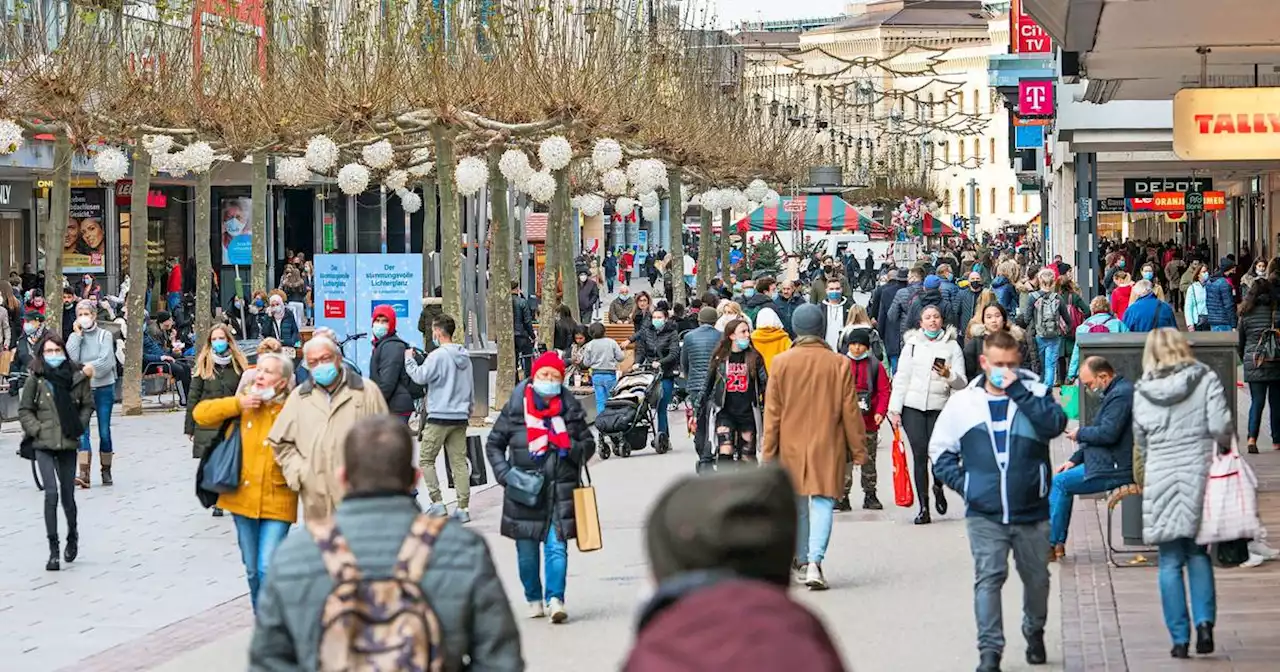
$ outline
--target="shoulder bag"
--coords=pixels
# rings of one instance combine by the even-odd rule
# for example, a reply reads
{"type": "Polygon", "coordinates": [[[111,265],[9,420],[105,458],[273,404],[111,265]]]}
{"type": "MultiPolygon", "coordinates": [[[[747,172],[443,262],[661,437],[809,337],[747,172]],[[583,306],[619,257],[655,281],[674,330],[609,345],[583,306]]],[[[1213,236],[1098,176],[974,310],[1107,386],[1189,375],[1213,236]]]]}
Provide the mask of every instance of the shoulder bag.
{"type": "Polygon", "coordinates": [[[545,483],[545,477],[542,471],[528,471],[512,466],[507,473],[505,479],[505,490],[508,497],[513,501],[526,507],[535,508],[540,504],[545,483]]]}
{"type": "Polygon", "coordinates": [[[582,468],[578,486],[573,492],[577,547],[580,552],[589,552],[603,549],[602,531],[599,517],[597,496],[591,481],[588,468],[584,462],[582,468]],[[581,476],[585,474],[585,486],[581,476]]]}
{"type": "Polygon", "coordinates": [[[200,487],[208,492],[225,493],[233,492],[239,488],[241,471],[242,451],[239,416],[224,422],[223,439],[213,448],[208,459],[203,465],[200,487]],[[231,424],[230,430],[226,432],[226,424],[231,424]]]}

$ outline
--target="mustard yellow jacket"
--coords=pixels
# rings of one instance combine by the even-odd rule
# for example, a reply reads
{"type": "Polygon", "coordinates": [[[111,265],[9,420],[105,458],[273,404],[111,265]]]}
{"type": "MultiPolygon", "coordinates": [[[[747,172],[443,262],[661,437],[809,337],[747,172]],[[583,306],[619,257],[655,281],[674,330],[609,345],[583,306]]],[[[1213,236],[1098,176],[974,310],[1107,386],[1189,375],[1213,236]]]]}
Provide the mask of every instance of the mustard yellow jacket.
{"type": "Polygon", "coordinates": [[[775,356],[790,349],[792,342],[785,330],[776,327],[756,328],[751,335],[752,344],[763,357],[767,374],[772,374],[771,363],[775,356]]]}
{"type": "Polygon", "coordinates": [[[230,396],[199,402],[192,411],[195,423],[204,428],[217,428],[231,418],[239,417],[242,449],[241,472],[241,484],[237,490],[219,496],[217,505],[230,513],[256,519],[267,519],[296,523],[298,507],[298,494],[288,486],[284,473],[278,465],[272,447],[266,439],[283,407],[282,403],[265,403],[255,409],[241,410],[238,396],[230,396]]]}

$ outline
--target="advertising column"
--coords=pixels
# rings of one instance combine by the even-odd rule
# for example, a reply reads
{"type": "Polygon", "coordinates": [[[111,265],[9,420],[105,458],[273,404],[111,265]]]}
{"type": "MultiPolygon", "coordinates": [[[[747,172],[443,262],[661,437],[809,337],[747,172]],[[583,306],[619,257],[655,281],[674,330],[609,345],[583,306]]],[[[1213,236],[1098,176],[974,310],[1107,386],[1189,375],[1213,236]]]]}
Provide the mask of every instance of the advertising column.
{"type": "Polygon", "coordinates": [[[72,189],[70,193],[70,206],[69,217],[62,242],[63,248],[63,265],[64,273],[69,274],[89,273],[98,274],[105,272],[106,229],[103,222],[105,197],[103,189],[72,189]]]}
{"type": "MultiPolygon", "coordinates": [[[[396,317],[396,330],[401,339],[413,346],[421,349],[423,345],[422,334],[416,330],[422,310],[422,297],[421,256],[413,254],[369,254],[356,256],[356,300],[355,327],[362,331],[370,331],[373,311],[377,306],[388,305],[394,309],[396,317]]],[[[371,353],[370,339],[361,339],[355,349],[357,363],[363,368],[367,366],[371,353]]]]}
{"type": "MultiPolygon", "coordinates": [[[[332,328],[340,339],[357,332],[355,316],[355,256],[343,254],[319,254],[314,257],[314,280],[315,326],[332,328]]],[[[346,356],[354,356],[354,350],[350,350],[346,356]]]]}

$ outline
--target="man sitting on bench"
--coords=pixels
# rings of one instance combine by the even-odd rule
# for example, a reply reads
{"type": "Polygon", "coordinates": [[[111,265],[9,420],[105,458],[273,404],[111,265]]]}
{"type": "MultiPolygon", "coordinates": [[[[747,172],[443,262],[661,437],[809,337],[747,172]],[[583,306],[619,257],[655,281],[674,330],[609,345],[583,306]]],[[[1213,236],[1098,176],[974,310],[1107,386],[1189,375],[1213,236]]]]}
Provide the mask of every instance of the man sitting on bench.
{"type": "Polygon", "coordinates": [[[1067,431],[1066,436],[1078,444],[1078,450],[1056,470],[1049,496],[1052,554],[1051,561],[1064,557],[1074,496],[1107,492],[1133,482],[1133,452],[1132,409],[1134,388],[1132,383],[1119,375],[1105,358],[1094,356],[1086,359],[1079,369],[1079,381],[1101,396],[1101,402],[1090,425],[1067,431]]]}

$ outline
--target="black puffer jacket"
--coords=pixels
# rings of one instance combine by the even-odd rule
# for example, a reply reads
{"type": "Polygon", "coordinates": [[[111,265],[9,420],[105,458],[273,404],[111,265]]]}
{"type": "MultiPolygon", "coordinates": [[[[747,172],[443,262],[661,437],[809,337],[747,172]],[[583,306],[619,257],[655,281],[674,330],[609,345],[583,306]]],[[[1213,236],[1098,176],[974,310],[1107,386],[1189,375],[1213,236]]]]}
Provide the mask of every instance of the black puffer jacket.
{"type": "Polygon", "coordinates": [[[708,367],[716,347],[723,335],[711,325],[702,325],[685,335],[681,345],[680,366],[687,380],[686,389],[692,402],[696,406],[700,404],[708,374],[708,367]]]}
{"type": "Polygon", "coordinates": [[[391,414],[407,414],[413,412],[413,400],[408,387],[409,380],[405,370],[405,355],[408,345],[393,332],[375,341],[370,359],[367,375],[377,386],[382,393],[391,414]]]}
{"type": "Polygon", "coordinates": [[[1275,382],[1280,380],[1280,362],[1264,362],[1259,365],[1255,363],[1255,357],[1262,334],[1275,326],[1280,329],[1280,322],[1273,322],[1273,318],[1280,318],[1280,314],[1273,313],[1273,309],[1280,310],[1275,297],[1264,295],[1259,297],[1252,310],[1240,316],[1238,325],[1239,343],[1238,348],[1243,364],[1243,381],[1249,383],[1275,382]]]}
{"type": "Polygon", "coordinates": [[[505,487],[507,474],[513,468],[534,472],[541,470],[545,478],[543,496],[539,507],[527,507],[505,496],[499,533],[511,539],[531,539],[542,541],[546,538],[548,523],[555,523],[558,538],[564,540],[576,538],[573,492],[579,483],[579,470],[595,454],[595,445],[582,407],[572,394],[563,391],[560,398],[563,405],[562,416],[571,439],[571,448],[566,459],[553,454],[540,465],[534,462],[528,449],[524,410],[526,381],[519,384],[502,410],[487,440],[486,453],[496,481],[505,487]]]}
{"type": "Polygon", "coordinates": [[[635,364],[639,366],[648,365],[655,361],[661,364],[663,378],[675,378],[678,374],[680,359],[680,336],[674,324],[667,322],[660,331],[652,328],[641,330],[637,335],[635,364]]]}
{"type": "Polygon", "coordinates": [[[202,428],[193,422],[193,410],[201,401],[221,398],[235,395],[239,384],[241,375],[232,363],[226,366],[214,365],[212,378],[207,379],[194,375],[188,395],[184,432],[188,436],[193,436],[192,453],[194,458],[199,458],[216,443],[221,428],[202,428]]]}

